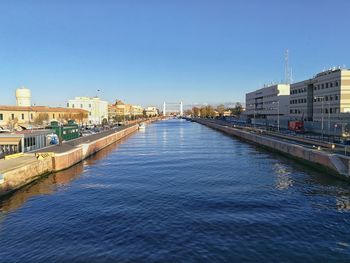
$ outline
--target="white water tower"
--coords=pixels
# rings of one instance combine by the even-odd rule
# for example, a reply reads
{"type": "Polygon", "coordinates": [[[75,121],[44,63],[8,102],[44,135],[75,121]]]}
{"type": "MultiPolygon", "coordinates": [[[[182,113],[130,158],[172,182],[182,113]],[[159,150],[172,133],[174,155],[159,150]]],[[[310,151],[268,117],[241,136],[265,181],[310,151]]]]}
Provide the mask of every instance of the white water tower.
{"type": "Polygon", "coordinates": [[[17,106],[31,106],[31,93],[30,89],[28,89],[24,87],[16,89],[16,96],[17,106]]]}

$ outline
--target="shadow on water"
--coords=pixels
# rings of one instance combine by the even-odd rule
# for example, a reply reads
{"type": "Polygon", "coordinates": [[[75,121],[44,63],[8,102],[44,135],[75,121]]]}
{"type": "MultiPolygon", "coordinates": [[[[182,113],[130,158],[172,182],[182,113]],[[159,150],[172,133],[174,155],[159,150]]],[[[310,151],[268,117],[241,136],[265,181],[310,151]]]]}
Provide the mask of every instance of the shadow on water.
{"type": "Polygon", "coordinates": [[[116,149],[118,145],[128,138],[125,138],[121,140],[110,145],[81,162],[65,170],[59,172],[53,173],[39,179],[32,183],[27,185],[13,193],[4,197],[0,201],[0,212],[5,213],[13,212],[18,209],[23,205],[31,198],[40,195],[49,195],[54,193],[59,187],[63,186],[68,185],[74,180],[78,179],[84,171],[84,167],[87,166],[95,165],[98,161],[103,159],[116,149]]]}
{"type": "MultiPolygon", "coordinates": [[[[276,179],[275,188],[279,190],[287,190],[288,188],[292,188],[296,186],[303,186],[298,188],[304,195],[315,196],[326,196],[335,198],[335,206],[338,211],[350,211],[350,182],[339,178],[321,169],[282,154],[269,150],[265,148],[245,141],[227,134],[220,131],[216,131],[236,141],[244,144],[252,150],[249,154],[258,156],[262,155],[274,162],[272,170],[276,179]]],[[[202,128],[212,129],[203,125],[202,128]]]]}

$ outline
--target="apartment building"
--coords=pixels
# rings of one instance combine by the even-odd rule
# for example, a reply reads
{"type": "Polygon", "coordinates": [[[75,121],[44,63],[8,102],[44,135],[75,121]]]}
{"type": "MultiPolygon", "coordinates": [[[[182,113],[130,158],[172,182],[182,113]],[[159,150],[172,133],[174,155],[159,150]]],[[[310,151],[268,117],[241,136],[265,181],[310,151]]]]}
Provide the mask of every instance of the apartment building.
{"type": "Polygon", "coordinates": [[[149,117],[154,117],[159,115],[158,109],[154,106],[150,106],[146,108],[146,115],[149,117]]]}
{"type": "Polygon", "coordinates": [[[289,112],[289,102],[290,88],[289,84],[276,84],[274,85],[268,86],[254,91],[246,94],[246,115],[252,118],[263,119],[276,119],[278,115],[283,116],[288,116],[289,112]]]}
{"type": "Polygon", "coordinates": [[[97,97],[90,98],[88,97],[77,97],[74,99],[72,99],[68,101],[67,106],[69,108],[82,109],[88,111],[88,123],[91,124],[102,124],[103,120],[108,120],[108,102],[104,101],[97,97]]]}
{"type": "Polygon", "coordinates": [[[114,104],[109,104],[108,107],[108,117],[110,121],[114,121],[119,120],[119,121],[133,119],[143,116],[143,109],[141,106],[137,105],[130,105],[126,104],[120,100],[119,100],[114,104]]]}
{"type": "Polygon", "coordinates": [[[141,106],[137,105],[132,105],[131,108],[131,114],[134,118],[138,117],[143,116],[143,112],[144,110],[141,106]]]}

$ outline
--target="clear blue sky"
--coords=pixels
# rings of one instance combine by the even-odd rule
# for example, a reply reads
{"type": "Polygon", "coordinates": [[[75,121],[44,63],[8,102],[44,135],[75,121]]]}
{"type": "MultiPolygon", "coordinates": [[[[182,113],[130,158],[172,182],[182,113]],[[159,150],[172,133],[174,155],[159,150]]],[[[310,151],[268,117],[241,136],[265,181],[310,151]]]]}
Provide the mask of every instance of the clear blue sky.
{"type": "Polygon", "coordinates": [[[14,94],[15,88],[24,85],[32,89],[33,103],[44,105],[65,105],[68,98],[76,96],[94,96],[99,88],[101,97],[112,102],[117,98],[133,103],[160,105],[163,100],[170,101],[183,100],[185,104],[207,102],[212,103],[238,101],[243,101],[245,92],[261,87],[265,83],[282,80],[284,76],[284,51],[290,49],[290,62],[295,82],[309,77],[325,68],[344,64],[350,67],[350,33],[349,0],[296,0],[292,1],[282,0],[197,0],[93,0],[49,0],[0,0],[0,104],[15,104],[14,94]]]}

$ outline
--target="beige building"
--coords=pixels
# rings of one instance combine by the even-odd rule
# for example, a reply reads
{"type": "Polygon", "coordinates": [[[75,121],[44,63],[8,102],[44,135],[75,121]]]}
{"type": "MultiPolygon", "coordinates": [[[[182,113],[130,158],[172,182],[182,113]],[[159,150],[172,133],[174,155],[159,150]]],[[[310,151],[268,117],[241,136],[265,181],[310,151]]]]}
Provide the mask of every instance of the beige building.
{"type": "Polygon", "coordinates": [[[12,128],[18,125],[26,126],[31,125],[37,125],[46,124],[53,120],[56,120],[62,122],[66,122],[71,119],[76,121],[77,123],[81,124],[87,121],[88,116],[88,112],[84,110],[78,109],[58,108],[54,108],[43,106],[34,106],[30,107],[20,106],[0,106],[0,127],[10,127],[12,128]]]}
{"type": "Polygon", "coordinates": [[[136,118],[142,116],[143,116],[143,111],[144,111],[142,107],[138,105],[132,105],[131,108],[131,115],[135,117],[133,118],[136,118]]]}
{"type": "Polygon", "coordinates": [[[250,117],[254,117],[261,119],[276,119],[279,113],[280,116],[287,116],[289,113],[289,102],[290,88],[289,84],[277,84],[275,85],[271,85],[246,94],[246,114],[250,117]]]}
{"type": "Polygon", "coordinates": [[[157,108],[153,106],[150,106],[145,109],[146,113],[146,116],[151,117],[158,116],[158,112],[157,108]]]}
{"type": "Polygon", "coordinates": [[[117,108],[115,104],[108,104],[108,118],[109,122],[113,122],[116,121],[117,113],[117,108]]]}
{"type": "Polygon", "coordinates": [[[138,118],[142,116],[143,116],[143,109],[142,107],[138,105],[134,105],[126,104],[122,101],[121,100],[117,100],[115,104],[109,104],[108,107],[108,116],[110,121],[120,121],[134,119],[138,118]]]}
{"type": "Polygon", "coordinates": [[[225,110],[223,114],[224,117],[228,117],[233,115],[231,110],[225,110]]]}
{"type": "Polygon", "coordinates": [[[350,70],[337,68],[339,69],[332,69],[318,74],[311,79],[299,82],[291,85],[290,108],[290,115],[291,119],[321,122],[323,117],[323,119],[332,122],[341,122],[344,120],[348,121],[350,116],[350,70]]]}
{"type": "Polygon", "coordinates": [[[125,119],[129,119],[131,115],[131,105],[127,104],[120,100],[119,100],[115,103],[117,115],[118,116],[125,118],[125,119]]]}

